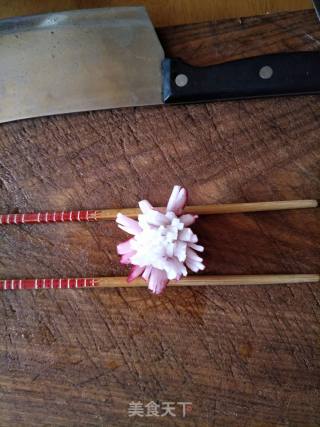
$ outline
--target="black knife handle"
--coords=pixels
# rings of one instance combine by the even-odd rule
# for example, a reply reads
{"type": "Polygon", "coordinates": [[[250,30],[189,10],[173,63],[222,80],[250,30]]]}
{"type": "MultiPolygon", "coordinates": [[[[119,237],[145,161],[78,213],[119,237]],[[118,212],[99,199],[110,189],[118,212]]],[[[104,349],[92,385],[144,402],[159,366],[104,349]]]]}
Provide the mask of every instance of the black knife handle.
{"type": "Polygon", "coordinates": [[[208,101],[262,97],[285,95],[311,94],[320,92],[320,52],[316,51],[309,52],[299,52],[272,54],[243,59],[205,67],[194,67],[178,59],[165,58],[162,63],[163,79],[163,99],[165,103],[175,103],[204,102],[208,101]]]}

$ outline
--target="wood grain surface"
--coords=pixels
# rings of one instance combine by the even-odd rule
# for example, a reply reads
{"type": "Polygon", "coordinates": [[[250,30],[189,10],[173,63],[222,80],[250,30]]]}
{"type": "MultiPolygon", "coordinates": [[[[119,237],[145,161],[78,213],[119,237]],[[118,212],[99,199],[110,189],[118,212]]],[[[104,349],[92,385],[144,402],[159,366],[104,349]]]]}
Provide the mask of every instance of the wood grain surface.
{"type": "MultiPolygon", "coordinates": [[[[0,426],[205,426],[232,427],[301,426],[314,427],[320,425],[320,327],[320,290],[318,284],[235,288],[209,287],[187,289],[171,288],[161,297],[152,297],[145,289],[55,290],[8,292],[0,295],[0,426]],[[132,402],[192,401],[192,408],[184,419],[178,409],[175,417],[128,417],[128,404],[132,402]]],[[[174,183],[188,187],[191,204],[319,198],[320,188],[319,163],[320,96],[299,97],[179,106],[126,109],[34,119],[0,125],[0,204],[2,213],[36,210],[132,207],[143,197],[158,205],[164,204],[174,183]]],[[[206,274],[319,273],[320,246],[319,209],[299,211],[221,215],[201,218],[194,227],[205,247],[206,274]]],[[[126,274],[117,258],[114,246],[126,236],[113,224],[103,223],[40,225],[0,228],[0,276],[8,278],[67,276],[97,276],[126,274]]],[[[167,53],[200,65],[269,52],[320,49],[320,27],[312,11],[162,29],[159,34],[167,53]]]]}
{"type": "Polygon", "coordinates": [[[106,7],[113,6],[128,6],[145,5],[155,25],[160,26],[174,25],[192,23],[225,18],[238,17],[257,15],[281,11],[291,11],[312,8],[312,4],[311,0],[215,0],[202,0],[198,1],[192,0],[63,0],[44,0],[40,1],[28,0],[0,0],[0,18],[3,17],[26,15],[84,8],[106,7]]]}

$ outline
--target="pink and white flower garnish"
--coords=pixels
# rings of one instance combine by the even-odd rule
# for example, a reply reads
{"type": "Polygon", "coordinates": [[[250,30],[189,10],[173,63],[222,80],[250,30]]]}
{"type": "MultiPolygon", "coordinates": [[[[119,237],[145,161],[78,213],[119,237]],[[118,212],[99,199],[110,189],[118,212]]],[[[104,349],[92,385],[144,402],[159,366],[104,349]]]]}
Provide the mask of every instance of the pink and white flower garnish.
{"type": "Polygon", "coordinates": [[[138,221],[129,218],[119,212],[116,221],[119,228],[134,236],[117,246],[117,251],[121,258],[121,263],[133,266],[128,278],[129,283],[141,275],[148,283],[148,287],[154,294],[160,294],[166,287],[169,280],[178,280],[183,276],[187,276],[187,267],[194,272],[204,269],[203,259],[197,255],[196,251],[202,252],[205,248],[197,244],[198,239],[189,226],[195,222],[198,215],[182,214],[187,198],[187,190],[179,186],[175,186],[169,199],[165,214],[156,209],[146,200],[140,201],[139,206],[142,213],[138,217],[138,221]]]}

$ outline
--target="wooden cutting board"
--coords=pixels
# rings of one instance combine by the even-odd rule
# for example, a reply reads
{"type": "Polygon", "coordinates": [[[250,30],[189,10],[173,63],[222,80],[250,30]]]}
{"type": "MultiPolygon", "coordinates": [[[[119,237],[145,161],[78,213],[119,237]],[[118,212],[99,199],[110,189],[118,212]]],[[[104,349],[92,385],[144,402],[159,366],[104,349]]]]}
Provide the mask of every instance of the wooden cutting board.
{"type": "MultiPolygon", "coordinates": [[[[320,295],[319,284],[302,285],[229,288],[168,289],[162,297],[152,297],[145,289],[101,290],[47,290],[1,293],[0,425],[119,426],[315,426],[320,424],[319,388],[320,384],[320,295]],[[128,417],[128,406],[132,402],[193,402],[184,419],[181,414],[181,406],[176,405],[176,417],[128,417]]],[[[138,200],[146,198],[155,204],[165,204],[174,183],[188,187],[191,204],[311,198],[320,198],[320,96],[298,97],[167,107],[135,108],[34,119],[0,125],[0,206],[2,212],[136,206],[138,200]]],[[[320,247],[319,209],[303,211],[226,215],[200,218],[195,228],[204,246],[207,274],[312,273],[319,271],[320,247]]],[[[127,274],[119,264],[114,246],[126,236],[111,223],[63,224],[0,228],[0,276],[6,278],[115,275],[127,274]]],[[[320,49],[320,26],[312,11],[294,13],[162,29],[158,33],[168,55],[179,56],[194,64],[203,65],[265,53],[320,49]]]]}

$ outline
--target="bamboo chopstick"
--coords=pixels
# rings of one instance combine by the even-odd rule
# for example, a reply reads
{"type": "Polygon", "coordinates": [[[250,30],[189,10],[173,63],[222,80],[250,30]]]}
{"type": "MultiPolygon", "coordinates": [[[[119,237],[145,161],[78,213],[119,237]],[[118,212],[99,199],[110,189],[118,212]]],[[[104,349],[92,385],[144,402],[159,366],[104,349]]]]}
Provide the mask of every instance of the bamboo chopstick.
{"type": "MultiPolygon", "coordinates": [[[[255,285],[287,284],[292,284],[314,282],[320,282],[320,274],[273,274],[271,275],[220,275],[214,276],[212,275],[204,276],[199,275],[189,276],[178,281],[173,280],[169,282],[168,286],[174,286],[172,287],[183,286],[232,286],[255,285]]],[[[99,282],[99,287],[113,288],[114,287],[143,287],[147,286],[146,282],[140,278],[131,283],[127,283],[127,278],[122,276],[118,277],[103,277],[95,279],[99,282]]]]}
{"type": "MultiPolygon", "coordinates": [[[[288,284],[315,283],[320,281],[320,274],[270,274],[268,275],[201,275],[189,276],[178,281],[173,280],[169,282],[169,287],[206,286],[236,286],[259,285],[288,284]]],[[[21,290],[44,289],[72,289],[95,288],[127,288],[148,287],[147,283],[143,279],[139,278],[129,284],[126,277],[121,276],[119,277],[76,278],[44,279],[16,279],[0,280],[0,290],[21,290]]]]}
{"type": "MultiPolygon", "coordinates": [[[[317,200],[292,200],[290,201],[275,201],[261,202],[245,203],[223,204],[196,205],[192,206],[186,206],[183,213],[188,213],[202,215],[220,214],[229,213],[240,213],[251,212],[266,211],[283,210],[296,209],[315,208],[319,206],[317,200]]],[[[136,218],[140,212],[139,208],[128,208],[124,209],[110,209],[97,211],[97,219],[110,220],[114,220],[118,212],[120,212],[131,218],[136,218]]],[[[163,210],[166,208],[157,208],[163,210]]]]}
{"type": "MultiPolygon", "coordinates": [[[[118,209],[89,210],[50,212],[27,213],[17,214],[8,214],[0,215],[0,225],[48,223],[63,222],[82,222],[106,220],[115,220],[119,212],[131,218],[136,218],[140,212],[139,208],[120,208],[118,209]]],[[[292,200],[290,201],[274,201],[245,203],[223,204],[216,204],[189,206],[185,206],[184,213],[189,213],[201,215],[205,215],[231,213],[238,213],[281,210],[315,208],[319,206],[317,200],[292,200]]],[[[155,209],[165,210],[165,208],[157,208],[155,209]]]]}

